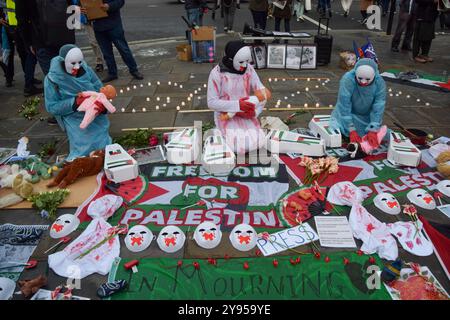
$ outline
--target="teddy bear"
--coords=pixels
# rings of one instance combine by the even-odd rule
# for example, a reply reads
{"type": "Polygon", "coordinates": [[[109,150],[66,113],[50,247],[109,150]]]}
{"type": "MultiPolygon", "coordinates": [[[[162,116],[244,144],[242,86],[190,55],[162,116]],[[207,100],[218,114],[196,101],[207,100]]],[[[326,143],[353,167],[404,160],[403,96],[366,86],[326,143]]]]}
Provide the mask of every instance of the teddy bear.
{"type": "Polygon", "coordinates": [[[436,159],[437,165],[437,169],[445,178],[450,179],[450,151],[443,151],[436,159]]]}
{"type": "Polygon", "coordinates": [[[105,155],[104,150],[98,150],[91,153],[89,157],[83,157],[77,158],[71,162],[66,164],[51,183],[48,184],[47,187],[52,187],[57,186],[60,188],[64,188],[68,185],[72,184],[79,178],[94,175],[99,173],[103,168],[105,155]]]}
{"type": "Polygon", "coordinates": [[[18,285],[19,285],[21,291],[25,298],[27,298],[34,294],[42,287],[47,285],[47,278],[43,275],[39,275],[39,276],[33,279],[29,280],[18,281],[18,285]]]}
{"type": "Polygon", "coordinates": [[[12,188],[12,185],[14,180],[17,175],[21,174],[24,180],[31,182],[32,178],[30,174],[25,170],[21,170],[18,164],[17,164],[10,165],[6,165],[1,167],[0,170],[0,187],[5,188],[12,188]]]}
{"type": "Polygon", "coordinates": [[[25,199],[27,199],[33,194],[34,190],[33,185],[29,182],[25,180],[22,174],[17,174],[14,179],[12,184],[12,188],[14,193],[9,194],[0,198],[0,208],[4,208],[21,202],[25,199]]]}

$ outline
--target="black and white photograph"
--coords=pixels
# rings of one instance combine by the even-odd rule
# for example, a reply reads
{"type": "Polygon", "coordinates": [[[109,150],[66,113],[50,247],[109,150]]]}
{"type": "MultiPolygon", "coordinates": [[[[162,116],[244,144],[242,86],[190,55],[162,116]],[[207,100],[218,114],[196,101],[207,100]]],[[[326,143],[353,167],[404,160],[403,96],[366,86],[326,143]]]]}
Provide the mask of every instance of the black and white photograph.
{"type": "Polygon", "coordinates": [[[316,52],[317,47],[314,45],[305,45],[303,47],[301,59],[301,65],[300,69],[316,69],[316,52]]]}
{"type": "Polygon", "coordinates": [[[286,45],[273,44],[269,44],[271,45],[268,45],[267,66],[269,68],[285,68],[285,59],[286,45]]]}
{"type": "Polygon", "coordinates": [[[300,69],[301,58],[302,54],[302,46],[300,45],[287,45],[286,48],[286,69],[300,69]]]}
{"type": "Polygon", "coordinates": [[[253,59],[256,70],[257,69],[267,68],[267,63],[266,59],[267,55],[267,50],[265,45],[256,45],[252,47],[253,59]]]}

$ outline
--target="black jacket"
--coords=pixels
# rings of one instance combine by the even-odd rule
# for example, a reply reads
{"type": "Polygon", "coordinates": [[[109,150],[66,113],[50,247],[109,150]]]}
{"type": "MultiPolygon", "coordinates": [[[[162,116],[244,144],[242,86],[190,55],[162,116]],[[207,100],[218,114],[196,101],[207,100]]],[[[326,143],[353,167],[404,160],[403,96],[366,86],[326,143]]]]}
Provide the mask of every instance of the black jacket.
{"type": "Polygon", "coordinates": [[[37,7],[35,0],[16,0],[16,18],[18,23],[17,27],[19,32],[27,47],[33,46],[35,48],[39,48],[43,47],[42,33],[40,32],[39,19],[37,7]]]}
{"type": "Polygon", "coordinates": [[[414,8],[415,15],[417,20],[421,20],[429,22],[434,22],[436,19],[438,15],[437,7],[437,3],[434,2],[434,0],[413,0],[416,2],[414,3],[415,9],[414,8]]]}
{"type": "Polygon", "coordinates": [[[116,25],[121,25],[122,23],[120,12],[120,9],[124,6],[125,2],[124,0],[103,0],[103,3],[109,4],[109,10],[107,11],[108,17],[96,20],[93,21],[93,27],[95,31],[105,31],[113,29],[116,25]]]}

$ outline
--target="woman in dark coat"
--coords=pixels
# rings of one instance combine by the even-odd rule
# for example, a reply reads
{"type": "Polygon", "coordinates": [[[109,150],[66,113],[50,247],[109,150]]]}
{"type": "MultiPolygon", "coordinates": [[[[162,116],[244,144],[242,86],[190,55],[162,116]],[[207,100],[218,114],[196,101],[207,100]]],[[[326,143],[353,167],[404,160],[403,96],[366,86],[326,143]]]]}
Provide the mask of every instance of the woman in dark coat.
{"type": "Polygon", "coordinates": [[[286,3],[283,9],[281,9],[274,4],[273,7],[273,16],[275,19],[275,31],[280,31],[281,20],[284,19],[284,24],[285,32],[290,32],[290,21],[292,14],[292,0],[286,0],[284,1],[277,1],[280,3],[286,2],[286,3]]]}
{"type": "Polygon", "coordinates": [[[259,28],[264,30],[266,29],[266,25],[268,12],[269,4],[268,5],[268,0],[250,0],[249,3],[249,8],[252,14],[253,19],[255,28],[259,28]]]}
{"type": "Polygon", "coordinates": [[[438,15],[437,6],[439,0],[415,0],[415,8],[414,9],[416,20],[413,39],[413,49],[412,47],[413,59],[417,62],[424,63],[433,61],[433,59],[428,56],[432,41],[435,37],[435,21],[438,15]]]}

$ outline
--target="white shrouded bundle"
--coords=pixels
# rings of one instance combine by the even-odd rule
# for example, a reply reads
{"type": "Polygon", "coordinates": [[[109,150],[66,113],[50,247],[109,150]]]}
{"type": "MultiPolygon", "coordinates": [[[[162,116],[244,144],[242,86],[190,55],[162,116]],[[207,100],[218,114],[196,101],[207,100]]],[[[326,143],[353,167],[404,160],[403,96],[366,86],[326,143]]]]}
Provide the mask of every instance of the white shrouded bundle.
{"type": "Polygon", "coordinates": [[[327,147],[331,147],[333,148],[342,146],[342,138],[340,130],[336,129],[330,129],[329,125],[331,117],[330,115],[315,115],[309,123],[309,128],[313,134],[323,139],[324,139],[325,143],[327,147]]]}
{"type": "Polygon", "coordinates": [[[387,159],[395,165],[399,165],[415,167],[419,165],[421,157],[421,153],[419,149],[407,138],[402,134],[398,132],[390,131],[390,141],[388,151],[387,159]]]}
{"type": "Polygon", "coordinates": [[[200,147],[199,143],[200,139],[199,134],[199,130],[196,128],[188,128],[184,129],[172,139],[170,141],[166,146],[167,152],[167,159],[169,163],[174,164],[183,164],[190,163],[198,158],[199,151],[200,147]]]}
{"type": "Polygon", "coordinates": [[[313,137],[306,135],[299,134],[294,132],[281,130],[270,130],[266,137],[268,150],[273,153],[299,153],[305,156],[321,156],[325,155],[325,143],[323,139],[313,137]]]}
{"type": "Polygon", "coordinates": [[[202,164],[205,170],[209,173],[215,175],[228,175],[235,166],[236,162],[236,158],[235,155],[231,149],[226,143],[224,138],[219,130],[214,129],[212,135],[206,139],[204,146],[202,158],[202,164]]]}
{"type": "Polygon", "coordinates": [[[118,183],[129,180],[134,179],[138,176],[139,172],[137,161],[128,154],[120,144],[112,144],[105,147],[105,153],[104,170],[107,178],[113,182],[118,183]]]}

